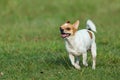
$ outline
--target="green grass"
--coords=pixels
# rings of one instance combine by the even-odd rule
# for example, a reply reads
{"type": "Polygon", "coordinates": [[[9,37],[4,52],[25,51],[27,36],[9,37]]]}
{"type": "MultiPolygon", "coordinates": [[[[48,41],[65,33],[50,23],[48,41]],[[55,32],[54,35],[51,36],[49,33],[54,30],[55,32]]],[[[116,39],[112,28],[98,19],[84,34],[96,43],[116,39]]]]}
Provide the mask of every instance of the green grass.
{"type": "MultiPolygon", "coordinates": [[[[4,75],[0,75],[0,80],[119,80],[120,78],[120,27],[120,1],[118,0],[68,0],[60,0],[62,1],[56,0],[0,0],[0,72],[4,72],[4,75]],[[64,23],[65,21],[70,20],[72,23],[79,19],[81,24],[80,25],[79,29],[85,28],[85,21],[89,18],[93,20],[97,27],[96,39],[97,45],[97,53],[98,51],[97,60],[97,66],[96,70],[92,70],[91,66],[92,64],[91,56],[89,53],[88,58],[88,60],[89,66],[86,68],[81,64],[82,69],[79,71],[73,68],[68,58],[68,56],[66,50],[64,46],[64,42],[61,38],[60,36],[59,29],[60,25],[64,23]]],[[[82,59],[79,60],[82,62],[82,59]]]]}

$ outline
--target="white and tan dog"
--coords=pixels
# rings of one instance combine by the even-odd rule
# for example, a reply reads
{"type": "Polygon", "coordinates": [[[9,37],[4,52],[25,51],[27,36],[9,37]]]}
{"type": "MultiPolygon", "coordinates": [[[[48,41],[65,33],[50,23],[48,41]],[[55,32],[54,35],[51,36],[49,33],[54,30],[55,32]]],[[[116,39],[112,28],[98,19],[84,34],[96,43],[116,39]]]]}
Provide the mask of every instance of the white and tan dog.
{"type": "Polygon", "coordinates": [[[64,24],[60,27],[61,37],[64,38],[66,46],[66,48],[69,54],[69,58],[72,64],[76,69],[80,69],[79,60],[79,56],[82,55],[83,57],[83,65],[88,66],[87,59],[87,51],[90,50],[92,55],[93,62],[92,67],[92,69],[95,69],[96,63],[96,49],[95,36],[93,32],[96,32],[96,28],[94,24],[91,20],[87,20],[86,24],[86,26],[87,24],[86,29],[78,30],[79,22],[79,20],[77,20],[74,24],[70,24],[70,22],[69,21],[64,24]]]}

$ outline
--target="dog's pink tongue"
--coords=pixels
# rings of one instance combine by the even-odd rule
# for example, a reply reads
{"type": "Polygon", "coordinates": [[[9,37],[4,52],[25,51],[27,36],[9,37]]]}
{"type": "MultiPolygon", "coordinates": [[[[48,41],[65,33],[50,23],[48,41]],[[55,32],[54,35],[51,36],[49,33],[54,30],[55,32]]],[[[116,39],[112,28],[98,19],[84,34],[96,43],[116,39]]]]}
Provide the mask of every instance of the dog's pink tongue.
{"type": "Polygon", "coordinates": [[[61,35],[63,38],[67,36],[66,34],[63,34],[61,35]]]}

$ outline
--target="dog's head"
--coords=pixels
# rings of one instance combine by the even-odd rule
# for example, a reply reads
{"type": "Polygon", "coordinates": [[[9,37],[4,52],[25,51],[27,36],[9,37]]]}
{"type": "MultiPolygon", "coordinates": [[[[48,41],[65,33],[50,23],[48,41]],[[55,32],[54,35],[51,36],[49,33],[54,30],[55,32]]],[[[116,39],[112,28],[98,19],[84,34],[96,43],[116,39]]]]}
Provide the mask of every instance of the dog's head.
{"type": "Polygon", "coordinates": [[[79,20],[78,20],[73,24],[71,24],[70,21],[68,21],[65,23],[60,27],[61,37],[63,38],[67,38],[71,36],[75,36],[74,35],[78,28],[79,24],[79,20]]]}

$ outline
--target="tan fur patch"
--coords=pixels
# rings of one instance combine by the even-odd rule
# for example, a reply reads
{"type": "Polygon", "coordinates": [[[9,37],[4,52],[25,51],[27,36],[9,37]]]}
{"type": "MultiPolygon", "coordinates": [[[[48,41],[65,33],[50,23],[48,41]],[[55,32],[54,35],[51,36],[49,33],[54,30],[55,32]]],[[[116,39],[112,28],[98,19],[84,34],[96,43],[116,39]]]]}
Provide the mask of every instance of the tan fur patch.
{"type": "Polygon", "coordinates": [[[73,27],[73,34],[76,34],[74,33],[78,30],[73,27]]]}
{"type": "Polygon", "coordinates": [[[90,37],[92,40],[92,36],[93,37],[91,32],[89,30],[88,32],[90,37]]]}

